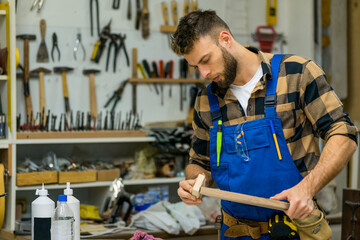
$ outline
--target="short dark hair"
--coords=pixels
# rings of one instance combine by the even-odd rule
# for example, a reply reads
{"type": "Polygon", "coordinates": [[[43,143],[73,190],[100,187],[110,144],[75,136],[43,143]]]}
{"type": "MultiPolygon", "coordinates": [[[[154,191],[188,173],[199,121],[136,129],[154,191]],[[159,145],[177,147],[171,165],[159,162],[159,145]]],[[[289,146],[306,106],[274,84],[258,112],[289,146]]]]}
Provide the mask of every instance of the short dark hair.
{"type": "Polygon", "coordinates": [[[181,18],[176,31],[172,37],[171,49],[177,54],[181,55],[189,53],[192,49],[195,41],[196,41],[201,37],[208,35],[214,39],[217,42],[218,35],[220,31],[226,30],[231,34],[230,30],[227,24],[217,15],[215,11],[209,10],[201,11],[203,10],[198,10],[192,12],[181,18]]]}

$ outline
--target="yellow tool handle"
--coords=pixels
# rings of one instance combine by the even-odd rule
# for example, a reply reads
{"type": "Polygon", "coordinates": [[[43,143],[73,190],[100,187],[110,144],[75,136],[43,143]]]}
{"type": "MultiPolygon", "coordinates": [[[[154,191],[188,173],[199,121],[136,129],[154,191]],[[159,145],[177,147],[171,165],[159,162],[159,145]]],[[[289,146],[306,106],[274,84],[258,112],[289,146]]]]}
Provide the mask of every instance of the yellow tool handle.
{"type": "Polygon", "coordinates": [[[267,24],[270,25],[276,25],[277,23],[277,0],[267,0],[267,7],[266,16],[267,24]]]}
{"type": "Polygon", "coordinates": [[[146,79],[147,78],[145,74],[145,72],[143,66],[139,63],[138,62],[137,67],[141,74],[144,79],[146,79]]]}
{"type": "Polygon", "coordinates": [[[183,16],[187,15],[189,12],[190,5],[189,0],[184,0],[183,11],[183,16]]]}
{"type": "Polygon", "coordinates": [[[98,50],[101,43],[101,41],[99,40],[95,43],[91,58],[91,60],[95,60],[97,53],[98,50]]]}
{"type": "Polygon", "coordinates": [[[39,72],[39,90],[40,106],[40,112],[42,112],[44,108],[45,109],[44,114],[46,113],[45,102],[45,94],[44,77],[44,72],[39,72]]]}
{"type": "Polygon", "coordinates": [[[172,17],[174,25],[177,25],[177,3],[176,1],[172,1],[171,4],[172,17]]]}
{"type": "Polygon", "coordinates": [[[169,25],[168,12],[167,4],[164,2],[161,3],[161,4],[163,19],[164,19],[164,23],[165,25],[169,25]]]}
{"type": "Polygon", "coordinates": [[[196,11],[198,9],[198,5],[197,0],[192,0],[192,11],[196,11]]]}
{"type": "Polygon", "coordinates": [[[97,107],[96,94],[95,81],[94,74],[89,74],[89,82],[90,100],[90,107],[91,117],[96,119],[97,117],[97,107]]]}

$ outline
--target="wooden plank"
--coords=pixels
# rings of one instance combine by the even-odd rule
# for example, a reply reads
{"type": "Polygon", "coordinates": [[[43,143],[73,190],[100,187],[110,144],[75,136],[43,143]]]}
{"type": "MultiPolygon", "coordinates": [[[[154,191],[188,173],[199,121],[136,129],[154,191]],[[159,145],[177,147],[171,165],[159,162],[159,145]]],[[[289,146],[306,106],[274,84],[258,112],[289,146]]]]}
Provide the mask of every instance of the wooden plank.
{"type": "Polygon", "coordinates": [[[182,78],[178,79],[162,78],[150,78],[146,79],[140,78],[129,78],[129,82],[132,83],[154,83],[173,84],[177,84],[181,83],[188,84],[192,84],[196,83],[205,84],[205,80],[203,79],[190,79],[182,78]]]}
{"type": "Polygon", "coordinates": [[[160,28],[160,32],[167,33],[175,33],[177,28],[177,25],[161,25],[160,28]]]}
{"type": "Polygon", "coordinates": [[[58,179],[58,175],[57,171],[44,171],[46,172],[42,172],[22,173],[17,173],[16,176],[16,181],[17,186],[39,185],[43,183],[46,184],[53,183],[57,183],[58,179]]]}
{"type": "Polygon", "coordinates": [[[115,131],[110,130],[106,131],[102,131],[78,131],[56,132],[32,132],[26,131],[17,133],[17,139],[48,139],[83,138],[112,138],[133,137],[146,137],[146,132],[141,130],[131,131],[126,130],[120,131],[115,131]]]}
{"type": "MultiPolygon", "coordinates": [[[[358,43],[360,38],[360,30],[359,26],[360,18],[360,0],[349,0],[348,3],[348,42],[347,46],[348,52],[348,93],[347,97],[344,101],[345,111],[349,113],[352,121],[360,121],[360,113],[358,105],[360,101],[360,96],[359,92],[360,86],[360,82],[357,77],[360,76],[360,67],[359,69],[360,61],[360,55],[358,54],[360,51],[360,44],[358,43]]],[[[346,81],[346,79],[343,80],[346,81]]]]}
{"type": "Polygon", "coordinates": [[[120,177],[120,169],[116,168],[118,169],[99,170],[97,172],[97,181],[111,181],[115,179],[120,177]]]}
{"type": "Polygon", "coordinates": [[[279,210],[287,210],[289,206],[289,203],[286,203],[281,201],[263,198],[237,193],[216,189],[206,187],[202,187],[200,190],[200,194],[216,198],[239,203],[246,204],[254,206],[269,208],[279,210]]]}
{"type": "Polygon", "coordinates": [[[59,172],[59,177],[58,182],[59,184],[63,184],[67,182],[73,183],[90,182],[95,182],[96,180],[97,175],[97,171],[93,170],[89,171],[82,171],[64,172],[59,172]]]}

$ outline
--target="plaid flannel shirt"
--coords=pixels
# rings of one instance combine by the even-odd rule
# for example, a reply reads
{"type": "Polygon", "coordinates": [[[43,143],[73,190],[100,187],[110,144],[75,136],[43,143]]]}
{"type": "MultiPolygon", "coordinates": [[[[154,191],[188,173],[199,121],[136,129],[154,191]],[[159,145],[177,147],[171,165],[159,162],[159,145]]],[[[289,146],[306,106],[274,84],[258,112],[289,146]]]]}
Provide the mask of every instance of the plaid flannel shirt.
{"type": "MultiPolygon", "coordinates": [[[[314,61],[295,55],[284,55],[280,67],[276,92],[277,96],[276,110],[277,116],[281,118],[283,130],[289,151],[298,170],[305,177],[315,166],[320,158],[319,136],[326,141],[332,136],[338,134],[347,136],[357,142],[356,134],[357,129],[351,122],[347,114],[343,110],[343,105],[326,79],[324,72],[314,61]]],[[[212,84],[211,92],[217,96],[224,126],[243,123],[241,122],[255,120],[265,117],[264,100],[266,93],[266,80],[271,78],[271,69],[270,64],[273,54],[262,52],[249,46],[250,51],[258,54],[263,72],[263,76],[252,91],[247,108],[247,116],[236,98],[230,89],[222,89],[216,83],[212,84]]],[[[206,88],[197,97],[194,108],[193,126],[194,134],[190,151],[190,163],[199,165],[205,169],[210,171],[209,150],[209,128],[212,128],[211,115],[206,88]]]]}

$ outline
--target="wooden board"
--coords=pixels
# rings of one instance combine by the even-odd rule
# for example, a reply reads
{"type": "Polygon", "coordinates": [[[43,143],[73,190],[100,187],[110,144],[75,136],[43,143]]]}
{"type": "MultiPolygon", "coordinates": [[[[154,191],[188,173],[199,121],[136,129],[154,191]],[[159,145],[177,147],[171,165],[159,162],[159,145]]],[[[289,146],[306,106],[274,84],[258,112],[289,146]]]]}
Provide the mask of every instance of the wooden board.
{"type": "Polygon", "coordinates": [[[147,132],[138,130],[136,131],[130,131],[126,130],[122,131],[113,131],[109,130],[107,131],[77,131],[55,132],[32,132],[28,131],[20,132],[17,133],[17,139],[54,139],[77,138],[115,138],[120,137],[118,138],[125,137],[146,137],[146,133],[147,132]]]}
{"type": "Polygon", "coordinates": [[[58,183],[60,184],[64,184],[68,182],[73,183],[74,183],[95,182],[97,178],[97,171],[93,170],[89,171],[83,171],[63,172],[59,172],[59,176],[58,183]]]}
{"type": "Polygon", "coordinates": [[[113,181],[115,179],[120,177],[120,169],[116,168],[118,169],[99,170],[97,172],[97,181],[113,181]]]}
{"type": "Polygon", "coordinates": [[[161,25],[160,28],[160,32],[167,33],[175,33],[177,28],[177,26],[175,25],[161,25]]]}
{"type": "Polygon", "coordinates": [[[17,186],[38,185],[39,185],[43,183],[45,184],[56,183],[58,182],[58,172],[56,171],[43,171],[45,172],[40,172],[22,173],[18,173],[17,172],[16,177],[17,186]]]}

